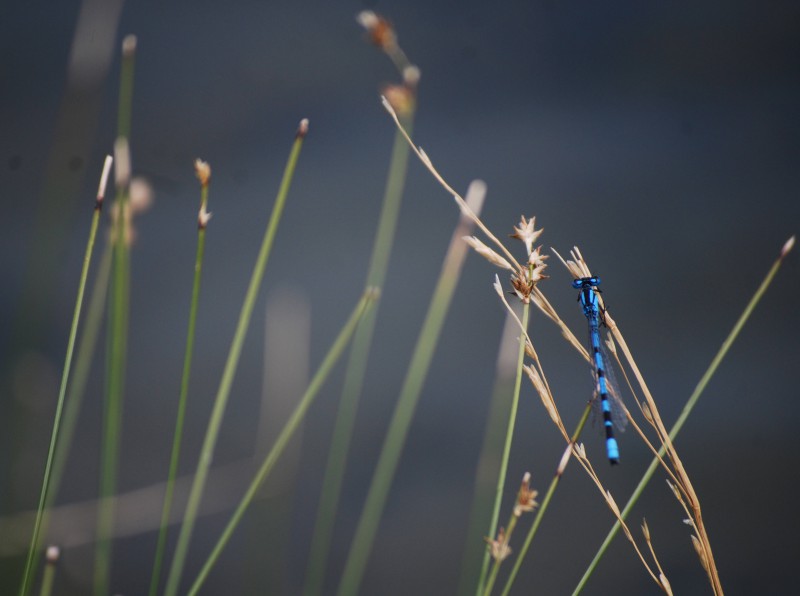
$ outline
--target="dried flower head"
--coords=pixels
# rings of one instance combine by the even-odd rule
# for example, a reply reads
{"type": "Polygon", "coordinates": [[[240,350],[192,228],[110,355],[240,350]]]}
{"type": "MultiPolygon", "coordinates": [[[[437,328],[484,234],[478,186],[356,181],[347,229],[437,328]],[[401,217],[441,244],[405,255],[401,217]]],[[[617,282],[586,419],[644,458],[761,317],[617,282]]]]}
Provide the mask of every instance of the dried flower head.
{"type": "Polygon", "coordinates": [[[534,287],[534,283],[529,279],[527,271],[512,273],[511,279],[511,283],[514,290],[514,294],[525,304],[530,303],[530,296],[534,287]]]}
{"type": "Polygon", "coordinates": [[[413,112],[415,105],[415,94],[413,88],[407,85],[400,85],[390,84],[385,86],[381,89],[381,93],[398,115],[403,116],[408,116],[413,112]]]}
{"type": "Polygon", "coordinates": [[[544,229],[535,230],[535,216],[528,220],[523,216],[521,216],[520,223],[519,225],[514,227],[514,233],[509,236],[522,241],[526,247],[527,254],[531,254],[533,251],[533,245],[538,238],[542,233],[544,229]]]}
{"type": "Polygon", "coordinates": [[[209,183],[211,175],[211,170],[210,165],[206,162],[198,158],[194,163],[195,172],[196,176],[200,182],[201,186],[207,186],[209,183]]]}
{"type": "Polygon", "coordinates": [[[530,268],[529,276],[532,283],[535,284],[542,280],[550,277],[543,273],[546,267],[545,260],[550,257],[541,254],[541,247],[538,247],[531,252],[528,260],[528,264],[530,268]]]}
{"type": "Polygon", "coordinates": [[[396,45],[396,35],[392,26],[386,19],[369,10],[366,10],[359,13],[356,18],[359,23],[366,31],[371,43],[385,51],[391,51],[396,45]]]}
{"type": "Polygon", "coordinates": [[[491,539],[487,537],[484,538],[488,545],[492,558],[499,562],[508,557],[512,552],[507,542],[504,528],[502,527],[498,530],[497,539],[491,539]]]}
{"type": "Polygon", "coordinates": [[[538,504],[535,499],[539,492],[530,488],[530,473],[526,472],[523,478],[513,512],[516,517],[520,517],[525,512],[532,512],[538,504]]]}

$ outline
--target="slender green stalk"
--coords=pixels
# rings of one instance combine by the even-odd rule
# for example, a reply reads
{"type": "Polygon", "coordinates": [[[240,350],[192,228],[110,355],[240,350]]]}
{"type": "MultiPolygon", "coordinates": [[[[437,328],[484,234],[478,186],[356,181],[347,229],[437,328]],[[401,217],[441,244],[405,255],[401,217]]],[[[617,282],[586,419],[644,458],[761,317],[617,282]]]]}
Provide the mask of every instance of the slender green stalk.
{"type": "Polygon", "coordinates": [[[220,428],[252,313],[287,197],[300,152],[307,131],[308,121],[303,119],[298,130],[287,163],[273,209],[251,278],[212,411],[194,479],[189,496],[165,591],[166,596],[175,596],[178,591],[181,576],[204,488],[207,478],[220,428]]]}
{"type": "MultiPolygon", "coordinates": [[[[505,440],[495,493],[495,497],[488,536],[493,538],[496,534],[500,508],[510,454],[511,446],[518,407],[522,375],[522,370],[525,353],[525,338],[522,334],[520,340],[513,394],[505,440]]],[[[481,571],[476,593],[480,596],[484,591],[490,560],[490,551],[486,550],[481,567],[481,571]]],[[[529,304],[524,304],[522,316],[522,324],[523,330],[527,330],[530,308],[529,304]]]]}
{"type": "MultiPolygon", "coordinates": [[[[766,276],[746,307],[698,383],[668,435],[670,442],[674,441],[722,361],[755,308],[777,273],[784,258],[792,248],[794,244],[794,235],[784,246],[779,256],[770,269],[766,276]]],[[[624,520],[637,502],[659,465],[659,460],[666,452],[666,446],[662,445],[658,453],[658,457],[654,457],[621,513],[620,517],[624,520]]],[[[588,580],[596,568],[611,542],[620,529],[620,523],[618,519],[614,524],[575,589],[573,595],[579,594],[587,584],[588,580]]]]}
{"type": "Polygon", "coordinates": [[[496,368],[496,378],[491,397],[485,432],[475,476],[475,487],[463,557],[461,575],[457,593],[463,596],[474,591],[478,581],[482,559],[485,549],[484,538],[486,529],[489,525],[494,491],[493,477],[501,459],[504,432],[513,393],[514,373],[516,369],[517,353],[514,341],[518,334],[518,328],[514,319],[508,316],[501,338],[496,368]]]}
{"type": "MultiPolygon", "coordinates": [[[[367,562],[392,481],[407,437],[408,432],[447,312],[453,296],[467,251],[467,245],[461,239],[471,228],[471,221],[462,214],[446,255],[440,276],[438,281],[415,348],[381,452],[376,469],[348,556],[337,593],[343,596],[357,593],[367,562]]],[[[483,183],[472,183],[470,193],[474,195],[475,206],[479,212],[485,190],[483,183]]]]}
{"type": "Polygon", "coordinates": [[[95,557],[94,592],[96,596],[103,596],[109,593],[112,540],[115,504],[114,495],[116,489],[122,420],[122,405],[125,377],[128,328],[129,252],[125,237],[127,227],[126,218],[127,189],[123,185],[118,192],[114,207],[117,211],[114,232],[113,258],[109,314],[107,360],[107,376],[102,435],[100,497],[98,512],[97,539],[95,557]]]}
{"type": "Polygon", "coordinates": [[[98,228],[107,178],[111,163],[111,158],[107,157],[105,162],[95,206],[86,247],[69,337],[51,436],[34,527],[20,590],[20,595],[25,596],[29,593],[31,588],[35,554],[38,550],[41,529],[52,473],[52,469],[60,427],[68,382],[70,376],[72,361],[88,275],[98,228]]]}
{"type": "MultiPolygon", "coordinates": [[[[376,305],[363,319],[356,332],[347,365],[341,399],[336,419],[321,492],[324,497],[319,501],[314,534],[312,540],[304,590],[305,596],[316,596],[321,593],[334,525],[350,443],[370,352],[378,309],[376,305]]],[[[383,287],[396,229],[408,164],[409,148],[401,133],[397,131],[394,141],[383,203],[365,287],[383,287]]],[[[407,127],[411,128],[413,113],[405,119],[407,127]]]]}
{"type": "MultiPolygon", "coordinates": [[[[175,479],[179,462],[191,368],[198,308],[207,223],[206,209],[208,198],[208,177],[201,178],[201,205],[198,220],[197,246],[187,336],[181,384],[166,488],[150,586],[149,596],[156,596],[158,589],[166,544],[167,532],[173,497],[175,479]]],[[[198,175],[203,164],[198,160],[198,175]]]]}
{"type": "MultiPolygon", "coordinates": [[[[568,460],[567,458],[568,454],[566,453],[559,466],[538,509],[532,525],[527,535],[524,543],[520,549],[506,583],[501,596],[508,596],[522,563],[526,556],[535,535],[564,472],[564,468],[568,460]]],[[[581,418],[576,428],[571,437],[567,449],[570,451],[577,441],[588,419],[592,404],[589,402],[585,408],[581,418]]]]}
{"type": "Polygon", "coordinates": [[[192,596],[198,592],[242,518],[266,478],[271,471],[304,418],[307,412],[333,368],[344,352],[362,318],[378,297],[378,289],[367,289],[363,295],[311,381],[306,391],[267,455],[236,510],[188,593],[192,596]]]}
{"type": "Polygon", "coordinates": [[[100,502],[98,510],[97,539],[95,551],[94,592],[96,596],[104,596],[109,593],[114,513],[114,494],[116,487],[122,420],[122,406],[125,378],[129,315],[129,289],[130,281],[128,235],[128,187],[130,179],[130,164],[128,143],[131,127],[136,38],[130,35],[123,39],[117,118],[117,140],[115,144],[116,163],[115,170],[117,192],[114,208],[116,215],[113,232],[113,259],[108,318],[107,375],[102,434],[101,459],[100,502]]]}

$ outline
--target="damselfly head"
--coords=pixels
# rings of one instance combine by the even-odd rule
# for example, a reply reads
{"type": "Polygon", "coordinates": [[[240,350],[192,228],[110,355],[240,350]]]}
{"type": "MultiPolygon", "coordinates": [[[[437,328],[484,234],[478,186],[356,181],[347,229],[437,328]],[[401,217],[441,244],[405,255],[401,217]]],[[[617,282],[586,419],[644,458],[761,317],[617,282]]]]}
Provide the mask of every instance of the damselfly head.
{"type": "Polygon", "coordinates": [[[581,289],[600,285],[601,279],[597,276],[593,276],[591,277],[587,277],[575,279],[572,284],[574,289],[581,289]]]}

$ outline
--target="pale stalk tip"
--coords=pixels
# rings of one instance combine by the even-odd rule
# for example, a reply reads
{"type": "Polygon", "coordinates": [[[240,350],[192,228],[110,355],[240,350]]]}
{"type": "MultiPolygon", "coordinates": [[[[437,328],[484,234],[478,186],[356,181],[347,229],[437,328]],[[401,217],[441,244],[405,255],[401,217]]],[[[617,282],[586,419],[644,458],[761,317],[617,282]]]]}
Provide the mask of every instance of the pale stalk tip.
{"type": "Polygon", "coordinates": [[[129,34],[123,39],[122,46],[122,51],[124,56],[128,57],[132,55],[136,50],[137,44],[137,38],[134,34],[129,34]]]}
{"type": "Polygon", "coordinates": [[[792,237],[787,240],[782,249],[781,253],[780,258],[784,258],[793,247],[795,243],[796,237],[794,234],[792,237]]]}
{"type": "Polygon", "coordinates": [[[465,200],[470,210],[476,215],[480,214],[487,191],[487,186],[485,182],[479,179],[476,179],[471,182],[467,190],[465,200]]]}
{"type": "Polygon", "coordinates": [[[127,187],[129,183],[131,170],[129,146],[127,139],[123,137],[118,137],[114,145],[115,165],[115,183],[118,189],[127,187]]]}
{"type": "Polygon", "coordinates": [[[111,167],[113,163],[113,157],[110,155],[106,155],[102,172],[98,188],[97,196],[96,200],[98,204],[102,203],[104,199],[111,167]]]}
{"type": "Polygon", "coordinates": [[[46,562],[49,564],[55,564],[60,557],[60,548],[55,545],[50,545],[46,550],[46,562]]]}
{"type": "Polygon", "coordinates": [[[309,125],[309,121],[307,118],[303,118],[300,122],[298,126],[297,133],[297,137],[301,138],[305,137],[308,131],[309,125]]]}
{"type": "Polygon", "coordinates": [[[412,88],[416,88],[419,82],[421,75],[421,71],[417,66],[413,65],[409,65],[404,68],[402,73],[403,79],[404,84],[412,88]]]}
{"type": "Polygon", "coordinates": [[[194,163],[194,167],[196,176],[200,182],[202,186],[206,186],[209,184],[211,175],[211,169],[209,164],[201,159],[197,158],[194,163]]]}
{"type": "Polygon", "coordinates": [[[364,29],[369,30],[376,26],[380,22],[378,17],[373,11],[365,10],[358,13],[356,17],[356,20],[364,29]]]}

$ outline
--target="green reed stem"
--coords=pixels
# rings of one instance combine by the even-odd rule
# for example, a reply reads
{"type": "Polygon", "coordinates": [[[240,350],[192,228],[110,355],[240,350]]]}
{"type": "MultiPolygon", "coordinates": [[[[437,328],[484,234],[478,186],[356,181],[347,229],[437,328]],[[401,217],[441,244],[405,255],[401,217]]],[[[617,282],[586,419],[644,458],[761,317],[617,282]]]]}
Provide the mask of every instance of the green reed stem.
{"type": "Polygon", "coordinates": [[[356,594],[362,579],[393,478],[397,468],[417,403],[434,354],[447,312],[453,296],[467,252],[467,245],[460,239],[471,230],[471,221],[462,215],[451,240],[435,290],[427,313],[394,411],[348,556],[338,590],[340,596],[356,594]]]}
{"type": "MultiPolygon", "coordinates": [[[[172,449],[159,531],[149,592],[150,596],[156,596],[158,589],[166,544],[167,533],[173,498],[175,480],[179,462],[192,362],[200,289],[206,233],[206,223],[199,219],[195,265],[187,335],[180,391],[174,431],[172,449]]],[[[208,199],[208,185],[207,181],[201,184],[201,203],[200,214],[205,213],[208,199]]]]}
{"type": "Polygon", "coordinates": [[[115,506],[113,498],[116,487],[122,420],[122,404],[124,388],[128,337],[130,272],[129,251],[126,240],[128,230],[127,213],[128,189],[130,166],[127,145],[131,128],[136,39],[133,35],[123,39],[117,118],[117,141],[114,148],[124,147],[124,164],[117,158],[117,192],[114,207],[116,214],[113,236],[112,276],[110,292],[107,358],[107,375],[101,450],[100,502],[98,509],[97,538],[95,551],[94,592],[96,596],[104,596],[109,593],[114,513],[115,506]]]}
{"type": "MultiPolygon", "coordinates": [[[[321,593],[348,454],[359,401],[362,391],[378,310],[377,305],[364,318],[356,331],[346,369],[341,399],[335,423],[321,491],[322,497],[319,502],[307,569],[304,590],[305,596],[316,596],[321,593]]],[[[365,286],[382,288],[385,280],[399,213],[408,164],[409,148],[399,130],[395,136],[381,212],[365,286]]],[[[407,126],[411,128],[413,113],[404,119],[407,126]]]]}
{"type": "MultiPolygon", "coordinates": [[[[766,276],[746,307],[698,383],[668,435],[671,443],[675,439],[722,361],[752,313],[776,275],[785,257],[794,245],[794,235],[784,246],[778,258],[773,264],[766,276]]],[[[658,452],[658,457],[654,457],[621,513],[620,517],[624,520],[637,502],[654,473],[659,465],[659,458],[663,457],[666,452],[666,448],[663,444],[658,452]]],[[[583,589],[620,528],[620,523],[617,519],[575,589],[573,595],[579,594],[583,589]]]]}
{"type": "MultiPolygon", "coordinates": [[[[500,509],[506,478],[510,452],[518,408],[524,358],[525,354],[525,336],[521,335],[518,355],[513,394],[504,444],[496,488],[494,502],[488,536],[493,540],[496,534],[500,509]]],[[[479,596],[484,592],[490,560],[490,553],[488,548],[483,557],[480,576],[476,592],[479,596]]],[[[527,330],[529,320],[530,308],[529,304],[523,304],[522,321],[523,330],[527,330]]]]}
{"type": "Polygon", "coordinates": [[[124,389],[127,347],[129,296],[129,252],[125,237],[127,225],[126,218],[127,189],[122,188],[118,191],[114,207],[117,211],[114,229],[113,260],[109,311],[106,396],[104,404],[101,457],[100,501],[98,509],[97,539],[95,557],[94,592],[96,596],[104,596],[109,593],[110,571],[114,514],[114,495],[116,487],[122,420],[122,402],[124,389]]]}
{"type": "MultiPolygon", "coordinates": [[[[68,382],[70,375],[74,350],[88,276],[102,208],[104,189],[104,182],[101,182],[101,189],[96,200],[84,257],[76,301],[74,308],[67,348],[48,452],[33,532],[29,548],[20,591],[20,596],[27,596],[32,586],[33,573],[35,566],[34,559],[39,546],[40,536],[49,489],[52,477],[53,465],[60,429],[68,382]]],[[[104,173],[105,178],[111,161],[107,157],[104,173]]]]}
{"type": "Polygon", "coordinates": [[[364,293],[310,383],[306,391],[267,455],[240,503],[189,591],[189,595],[197,594],[241,520],[244,514],[252,502],[261,486],[273,468],[296,431],[329,375],[331,371],[343,354],[361,320],[379,296],[379,290],[370,287],[364,293]]]}
{"type": "MultiPolygon", "coordinates": [[[[536,513],[533,523],[519,552],[502,592],[502,596],[508,595],[517,575],[522,563],[526,556],[535,535],[558,485],[563,475],[564,470],[561,463],[560,464],[536,513]]],[[[592,406],[592,402],[589,402],[585,408],[577,426],[570,439],[570,443],[567,448],[571,450],[576,443],[588,419],[592,406]]]]}
{"type": "Polygon", "coordinates": [[[516,369],[517,353],[512,341],[517,337],[518,328],[514,319],[508,316],[502,333],[496,367],[496,375],[482,445],[475,476],[475,485],[469,523],[462,562],[460,579],[457,594],[464,595],[473,592],[478,581],[482,559],[486,546],[484,542],[485,531],[489,524],[494,493],[495,471],[499,466],[502,450],[503,436],[513,393],[514,373],[516,369]]]}
{"type": "Polygon", "coordinates": [[[303,121],[297,134],[286,165],[281,183],[240,314],[238,323],[215,401],[202,447],[196,473],[192,484],[165,591],[166,596],[176,596],[192,533],[209,470],[222,421],[255,303],[287,197],[307,128],[307,121],[303,121]]]}

